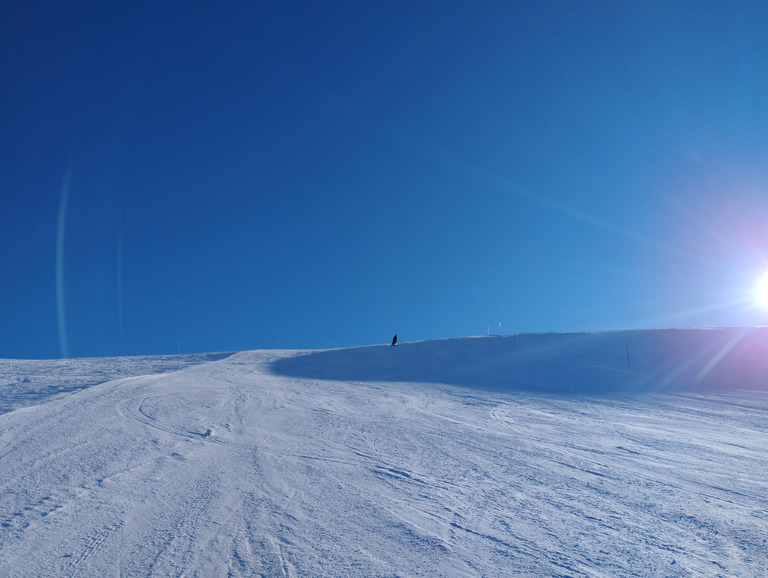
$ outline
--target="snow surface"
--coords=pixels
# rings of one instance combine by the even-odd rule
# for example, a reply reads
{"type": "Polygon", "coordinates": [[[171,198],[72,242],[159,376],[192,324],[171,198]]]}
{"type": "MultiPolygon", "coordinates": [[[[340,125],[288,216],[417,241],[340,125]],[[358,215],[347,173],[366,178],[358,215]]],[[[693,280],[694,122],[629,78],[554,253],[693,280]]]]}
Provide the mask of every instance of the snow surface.
{"type": "Polygon", "coordinates": [[[768,549],[768,330],[760,328],[519,335],[446,340],[326,351],[253,351],[195,365],[140,358],[128,369],[124,359],[69,360],[64,378],[50,361],[0,361],[0,487],[0,576],[628,576],[766,576],[768,549]],[[170,372],[94,382],[139,370],[170,372]]]}
{"type": "Polygon", "coordinates": [[[62,395],[121,377],[126,377],[173,371],[189,366],[228,357],[232,353],[208,353],[165,356],[139,356],[133,357],[65,359],[57,360],[0,360],[0,413],[46,401],[55,396],[62,395]]]}

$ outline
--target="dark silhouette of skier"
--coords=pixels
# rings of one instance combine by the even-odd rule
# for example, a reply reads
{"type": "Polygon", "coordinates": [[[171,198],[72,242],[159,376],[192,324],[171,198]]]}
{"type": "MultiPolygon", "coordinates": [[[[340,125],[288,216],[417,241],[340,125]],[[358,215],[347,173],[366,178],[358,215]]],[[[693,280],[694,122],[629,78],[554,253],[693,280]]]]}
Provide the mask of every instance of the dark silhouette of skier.
{"type": "Polygon", "coordinates": [[[391,346],[396,346],[397,342],[397,334],[395,334],[392,341],[391,346]]]}

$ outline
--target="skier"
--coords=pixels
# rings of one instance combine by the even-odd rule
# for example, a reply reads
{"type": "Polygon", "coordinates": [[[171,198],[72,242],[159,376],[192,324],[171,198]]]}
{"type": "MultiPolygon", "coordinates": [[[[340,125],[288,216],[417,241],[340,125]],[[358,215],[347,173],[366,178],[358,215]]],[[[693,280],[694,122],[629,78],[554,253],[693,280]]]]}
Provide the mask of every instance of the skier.
{"type": "Polygon", "coordinates": [[[391,346],[396,346],[397,342],[397,334],[395,334],[392,341],[391,346]]]}

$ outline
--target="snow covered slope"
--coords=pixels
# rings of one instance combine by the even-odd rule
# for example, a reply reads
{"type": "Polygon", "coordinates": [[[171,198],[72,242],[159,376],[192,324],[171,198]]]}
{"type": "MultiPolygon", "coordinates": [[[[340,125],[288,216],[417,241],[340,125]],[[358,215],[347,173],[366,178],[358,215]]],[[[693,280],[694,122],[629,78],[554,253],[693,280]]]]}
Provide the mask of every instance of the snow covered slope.
{"type": "Polygon", "coordinates": [[[571,333],[527,334],[440,340],[400,344],[391,353],[379,346],[326,351],[307,356],[283,359],[275,363],[278,372],[287,375],[349,381],[388,381],[440,383],[498,391],[525,391],[545,393],[614,394],[683,390],[716,390],[749,389],[768,390],[768,327],[754,328],[680,329],[571,333]]]}
{"type": "Polygon", "coordinates": [[[206,353],[165,356],[146,356],[105,358],[86,358],[51,360],[0,360],[0,413],[35,404],[116,378],[168,372],[195,365],[228,357],[232,353],[206,353]]]}
{"type": "MultiPolygon", "coordinates": [[[[758,329],[621,332],[472,338],[316,352],[254,351],[158,375],[117,379],[0,414],[0,576],[352,576],[539,576],[694,575],[763,576],[768,559],[768,403],[765,350],[768,334],[758,329]]],[[[13,381],[16,400],[23,374],[13,381]]]]}

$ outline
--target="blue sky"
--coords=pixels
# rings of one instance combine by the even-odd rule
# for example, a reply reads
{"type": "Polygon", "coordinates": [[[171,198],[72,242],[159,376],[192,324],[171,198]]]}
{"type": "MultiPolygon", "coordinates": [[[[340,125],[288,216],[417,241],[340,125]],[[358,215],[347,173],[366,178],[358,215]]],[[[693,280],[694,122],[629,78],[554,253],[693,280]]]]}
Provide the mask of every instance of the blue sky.
{"type": "Polygon", "coordinates": [[[325,348],[388,342],[395,332],[405,341],[486,333],[762,324],[768,316],[753,300],[755,283],[768,266],[768,9],[764,2],[150,2],[4,2],[0,8],[0,188],[0,357],[44,358],[279,348],[325,348]]]}

